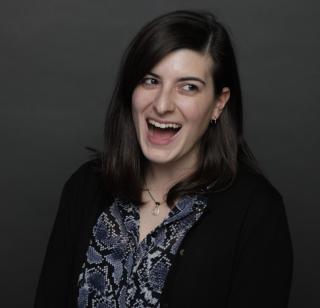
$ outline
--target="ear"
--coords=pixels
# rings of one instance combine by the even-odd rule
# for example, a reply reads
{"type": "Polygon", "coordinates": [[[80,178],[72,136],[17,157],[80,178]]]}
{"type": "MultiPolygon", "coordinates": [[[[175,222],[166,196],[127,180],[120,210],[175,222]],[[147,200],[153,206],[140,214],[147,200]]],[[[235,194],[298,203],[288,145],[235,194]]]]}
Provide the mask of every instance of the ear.
{"type": "Polygon", "coordinates": [[[218,119],[228,101],[229,101],[230,95],[230,90],[228,87],[224,87],[221,92],[221,93],[218,98],[216,98],[214,107],[213,109],[211,118],[214,119],[218,119]]]}

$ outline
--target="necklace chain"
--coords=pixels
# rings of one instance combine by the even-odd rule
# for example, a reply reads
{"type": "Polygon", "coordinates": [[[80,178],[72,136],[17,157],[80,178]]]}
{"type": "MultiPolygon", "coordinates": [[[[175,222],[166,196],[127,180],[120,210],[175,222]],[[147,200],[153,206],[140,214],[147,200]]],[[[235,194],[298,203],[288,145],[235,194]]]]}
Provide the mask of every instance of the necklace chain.
{"type": "Polygon", "coordinates": [[[151,195],[150,189],[146,188],[146,190],[151,198],[155,204],[155,207],[153,208],[152,213],[154,216],[158,216],[160,212],[160,207],[161,203],[158,201],[156,201],[152,194],[151,195]]]}

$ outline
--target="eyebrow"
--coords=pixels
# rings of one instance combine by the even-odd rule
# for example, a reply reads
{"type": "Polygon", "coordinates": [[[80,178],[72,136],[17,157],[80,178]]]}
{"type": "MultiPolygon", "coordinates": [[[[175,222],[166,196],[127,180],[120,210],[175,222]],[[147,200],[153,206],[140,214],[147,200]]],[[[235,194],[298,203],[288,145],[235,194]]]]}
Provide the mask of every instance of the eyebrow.
{"type": "MultiPolygon", "coordinates": [[[[197,77],[191,76],[185,76],[187,77],[182,77],[177,80],[180,81],[185,81],[192,80],[201,82],[204,85],[206,85],[206,82],[203,80],[197,77]]],[[[158,75],[152,72],[149,72],[148,75],[151,75],[155,77],[160,79],[161,77],[158,75]]]]}

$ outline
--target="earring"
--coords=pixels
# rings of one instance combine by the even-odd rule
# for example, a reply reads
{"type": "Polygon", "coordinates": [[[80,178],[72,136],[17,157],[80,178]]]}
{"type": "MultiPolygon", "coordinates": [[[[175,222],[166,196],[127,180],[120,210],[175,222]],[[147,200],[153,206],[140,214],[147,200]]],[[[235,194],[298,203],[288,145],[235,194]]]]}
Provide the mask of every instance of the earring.
{"type": "Polygon", "coordinates": [[[215,123],[216,126],[216,118],[214,118],[210,120],[210,124],[212,127],[215,123]]]}

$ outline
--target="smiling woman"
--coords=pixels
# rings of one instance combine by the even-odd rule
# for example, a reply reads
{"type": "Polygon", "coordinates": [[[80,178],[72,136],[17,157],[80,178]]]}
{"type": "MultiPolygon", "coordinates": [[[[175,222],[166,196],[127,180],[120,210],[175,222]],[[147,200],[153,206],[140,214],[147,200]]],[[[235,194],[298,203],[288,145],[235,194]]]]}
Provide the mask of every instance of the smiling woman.
{"type": "Polygon", "coordinates": [[[196,170],[201,139],[207,129],[211,119],[217,119],[229,98],[230,90],[225,87],[219,97],[215,97],[212,75],[212,59],[209,55],[200,53],[189,49],[179,49],[166,56],[153,68],[153,72],[144,77],[142,82],[138,84],[133,93],[132,100],[132,107],[133,119],[137,134],[138,141],[144,155],[149,162],[150,166],[154,163],[161,163],[161,169],[168,167],[172,170],[172,163],[175,169],[182,171],[192,168],[196,170]],[[147,81],[154,81],[150,85],[147,81]]]}
{"type": "Polygon", "coordinates": [[[284,204],[281,195],[262,173],[244,138],[243,127],[241,89],[235,57],[229,36],[223,25],[208,11],[175,11],[159,17],[145,25],[130,44],[123,58],[118,80],[107,112],[105,124],[105,146],[102,152],[96,151],[96,158],[83,164],[67,181],[62,192],[58,213],[49,242],[37,291],[35,307],[183,307],[274,308],[287,307],[292,277],[292,244],[284,204]]]}

